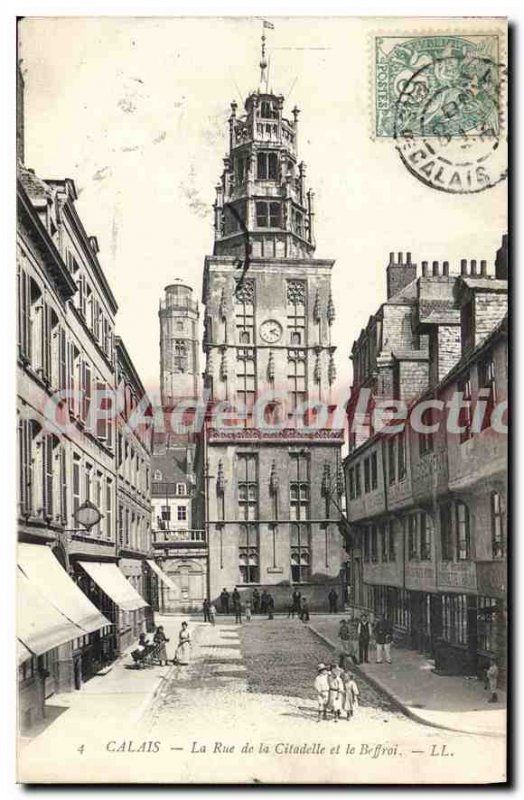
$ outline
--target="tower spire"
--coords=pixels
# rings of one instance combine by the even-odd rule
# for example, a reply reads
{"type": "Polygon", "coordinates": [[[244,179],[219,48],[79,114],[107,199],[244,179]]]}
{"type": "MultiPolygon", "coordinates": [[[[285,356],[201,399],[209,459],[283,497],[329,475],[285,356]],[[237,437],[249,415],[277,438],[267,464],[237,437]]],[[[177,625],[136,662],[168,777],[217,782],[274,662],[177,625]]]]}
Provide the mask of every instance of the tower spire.
{"type": "Polygon", "coordinates": [[[274,25],[266,20],[262,20],[261,50],[261,56],[259,64],[261,72],[260,75],[259,91],[268,91],[268,82],[269,78],[268,71],[268,61],[266,57],[266,40],[265,29],[274,29],[274,25]]]}

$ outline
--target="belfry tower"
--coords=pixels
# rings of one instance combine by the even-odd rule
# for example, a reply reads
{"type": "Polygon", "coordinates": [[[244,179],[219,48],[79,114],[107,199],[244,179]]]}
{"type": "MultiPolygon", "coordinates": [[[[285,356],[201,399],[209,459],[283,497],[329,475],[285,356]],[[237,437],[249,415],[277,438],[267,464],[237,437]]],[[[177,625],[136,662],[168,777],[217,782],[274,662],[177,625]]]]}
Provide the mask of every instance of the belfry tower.
{"type": "Polygon", "coordinates": [[[241,115],[234,101],[231,105],[228,148],[214,206],[214,253],[205,260],[202,302],[205,308],[203,349],[206,355],[204,382],[213,404],[228,403],[237,410],[237,424],[224,428],[209,416],[199,457],[206,479],[205,525],[209,539],[210,597],[215,598],[224,586],[252,593],[255,588],[270,590],[277,606],[287,603],[295,583],[313,606],[324,606],[330,583],[342,595],[341,570],[344,554],[339,530],[337,506],[341,491],[339,464],[342,431],[325,426],[314,430],[296,426],[305,402],[317,402],[327,411],[336,375],[331,330],[335,315],[331,289],[332,260],[314,259],[314,193],[306,188],[306,167],[298,158],[298,108],[293,109],[289,120],[284,114],[284,98],[269,89],[265,43],[263,35],[259,88],[248,95],[241,115]],[[253,411],[264,392],[272,396],[264,409],[264,425],[260,425],[253,411]]]}

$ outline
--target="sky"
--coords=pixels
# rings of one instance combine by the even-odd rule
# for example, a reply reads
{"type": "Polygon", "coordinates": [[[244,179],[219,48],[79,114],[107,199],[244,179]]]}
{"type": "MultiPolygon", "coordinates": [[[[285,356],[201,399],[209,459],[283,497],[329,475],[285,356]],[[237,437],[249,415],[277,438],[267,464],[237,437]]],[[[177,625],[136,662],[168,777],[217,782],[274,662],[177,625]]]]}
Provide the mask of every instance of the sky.
{"type": "MultiPolygon", "coordinates": [[[[228,119],[233,98],[239,103],[258,85],[261,23],[259,18],[211,18],[27,17],[19,25],[19,50],[25,82],[25,163],[43,178],[73,178],[79,195],[77,208],[88,234],[98,236],[99,258],[118,302],[117,332],[122,336],[147,390],[156,391],[159,381],[159,341],[158,306],[164,287],[178,277],[191,284],[200,301],[203,263],[213,246],[212,206],[228,143],[228,119]]],[[[351,382],[350,350],[353,341],[386,297],[386,267],[390,251],[411,251],[414,262],[448,260],[456,272],[460,258],[492,261],[506,227],[506,183],[477,194],[454,195],[429,188],[406,170],[391,140],[376,140],[373,135],[373,47],[375,33],[420,31],[421,19],[271,18],[275,29],[266,31],[270,67],[269,86],[285,96],[285,116],[291,117],[291,107],[300,107],[299,156],[307,163],[307,183],[316,193],[316,257],[334,259],[333,292],[337,314],[332,337],[337,346],[337,384],[342,392],[351,382]]],[[[445,19],[423,21],[425,30],[440,32],[449,29],[445,19]]],[[[476,18],[475,31],[492,31],[494,22],[476,18]]],[[[453,20],[453,32],[472,22],[453,20]]]]}

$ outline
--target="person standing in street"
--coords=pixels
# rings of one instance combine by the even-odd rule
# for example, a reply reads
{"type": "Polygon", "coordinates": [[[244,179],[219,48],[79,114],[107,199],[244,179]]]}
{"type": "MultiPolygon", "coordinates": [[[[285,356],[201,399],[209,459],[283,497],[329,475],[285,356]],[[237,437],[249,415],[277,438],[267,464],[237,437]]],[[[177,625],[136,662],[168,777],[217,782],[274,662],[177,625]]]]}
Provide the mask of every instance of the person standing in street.
{"type": "Polygon", "coordinates": [[[273,620],[274,616],[274,600],[271,594],[269,593],[268,592],[267,599],[267,604],[268,618],[269,620],[273,620]]]}
{"type": "Polygon", "coordinates": [[[242,620],[242,609],[240,595],[235,587],[232,597],[233,605],[233,611],[235,615],[235,623],[241,624],[242,620]]]}
{"type": "Polygon", "coordinates": [[[358,707],[359,690],[352,673],[348,671],[345,671],[342,676],[342,681],[344,685],[344,692],[343,709],[346,713],[347,720],[349,721],[355,713],[358,707]]]}
{"type": "Polygon", "coordinates": [[[332,588],[328,595],[329,613],[337,613],[338,596],[334,588],[332,588]]]}
{"type": "Polygon", "coordinates": [[[167,665],[168,660],[166,648],[166,643],[170,640],[166,637],[163,626],[158,626],[153,638],[153,642],[157,648],[157,656],[160,666],[163,666],[167,665]]]}
{"type": "Polygon", "coordinates": [[[295,589],[293,592],[292,597],[294,609],[297,616],[299,616],[301,611],[301,592],[295,589]]]}
{"type": "Polygon", "coordinates": [[[183,621],[179,633],[179,641],[175,655],[174,662],[180,665],[186,665],[189,663],[191,642],[191,637],[188,628],[188,622],[183,621]]]}
{"type": "Polygon", "coordinates": [[[333,712],[335,723],[340,719],[344,697],[344,685],[341,678],[342,670],[336,665],[331,665],[331,670],[328,675],[329,687],[329,709],[333,712]]]}
{"type": "Polygon", "coordinates": [[[327,720],[327,711],[329,699],[329,689],[328,668],[322,663],[317,666],[317,675],[314,683],[314,687],[317,693],[317,708],[318,712],[317,723],[322,719],[327,720]]]}
{"type": "Polygon", "coordinates": [[[371,635],[371,627],[366,614],[363,614],[358,625],[358,633],[359,659],[360,663],[369,663],[369,646],[371,635]]]}
{"type": "Polygon", "coordinates": [[[488,699],[488,703],[494,703],[498,702],[497,687],[498,689],[498,680],[499,670],[495,660],[493,659],[486,673],[489,687],[490,695],[488,699]]]}
{"type": "Polygon", "coordinates": [[[229,594],[224,587],[220,595],[221,614],[229,614],[229,594]]]}
{"type": "Polygon", "coordinates": [[[308,622],[310,619],[308,603],[306,598],[302,596],[301,603],[300,618],[303,623],[308,622]]]}
{"type": "Polygon", "coordinates": [[[252,618],[251,602],[249,599],[246,601],[245,608],[245,617],[247,622],[250,622],[252,618]]]}
{"type": "Polygon", "coordinates": [[[260,613],[262,614],[266,614],[267,612],[267,604],[268,594],[265,589],[262,592],[260,600],[260,613]]]}
{"type": "Polygon", "coordinates": [[[258,588],[255,588],[253,592],[253,613],[257,615],[260,611],[260,594],[258,588]]]}
{"type": "Polygon", "coordinates": [[[216,616],[216,608],[214,604],[215,603],[211,603],[209,607],[209,615],[210,621],[213,626],[215,626],[216,616]]]}
{"type": "Polygon", "coordinates": [[[347,619],[349,641],[348,639],[348,654],[355,665],[359,663],[358,627],[358,619],[354,617],[353,611],[349,611],[348,621],[347,619]]]}
{"type": "Polygon", "coordinates": [[[380,615],[377,622],[374,627],[374,632],[376,643],[376,663],[379,664],[383,662],[383,655],[388,664],[391,664],[391,653],[392,631],[391,623],[382,615],[380,615]]]}
{"type": "Polygon", "coordinates": [[[204,622],[210,622],[210,615],[209,611],[210,607],[209,599],[205,598],[203,602],[203,612],[204,622]]]}
{"type": "Polygon", "coordinates": [[[342,619],[340,622],[338,636],[341,641],[341,649],[344,654],[349,654],[349,634],[348,623],[346,619],[342,619]]]}

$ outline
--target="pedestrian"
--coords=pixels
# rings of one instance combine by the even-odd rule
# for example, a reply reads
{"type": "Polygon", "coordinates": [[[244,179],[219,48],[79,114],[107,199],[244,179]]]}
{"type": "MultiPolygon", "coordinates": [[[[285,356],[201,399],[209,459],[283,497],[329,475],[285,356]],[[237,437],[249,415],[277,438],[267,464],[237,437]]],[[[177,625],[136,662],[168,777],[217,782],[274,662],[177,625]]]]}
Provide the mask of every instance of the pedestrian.
{"type": "Polygon", "coordinates": [[[289,596],[288,611],[288,619],[290,618],[294,618],[295,616],[295,607],[293,598],[293,594],[289,596]]]}
{"type": "Polygon", "coordinates": [[[209,611],[210,607],[209,599],[205,598],[203,602],[203,612],[204,622],[210,622],[210,615],[209,611]]]}
{"type": "Polygon", "coordinates": [[[233,605],[233,611],[235,615],[235,623],[241,624],[242,620],[242,607],[241,603],[240,596],[236,588],[232,595],[233,605]]]}
{"type": "Polygon", "coordinates": [[[341,646],[343,654],[349,654],[349,634],[348,621],[345,619],[340,620],[338,636],[341,641],[341,646]]]}
{"type": "Polygon", "coordinates": [[[293,604],[295,612],[298,615],[296,616],[300,615],[301,607],[301,592],[295,589],[292,594],[293,604]]]}
{"type": "Polygon", "coordinates": [[[344,697],[344,685],[341,677],[342,671],[337,665],[333,664],[328,675],[329,689],[329,708],[333,713],[335,721],[336,723],[340,719],[344,697]]]}
{"type": "Polygon", "coordinates": [[[209,613],[210,621],[213,626],[215,626],[216,616],[216,606],[212,602],[209,607],[209,613]]]}
{"type": "Polygon", "coordinates": [[[189,663],[191,642],[191,638],[187,622],[183,620],[179,634],[179,641],[175,655],[174,662],[182,665],[186,665],[189,663]]]}
{"type": "Polygon", "coordinates": [[[356,712],[358,705],[359,690],[353,675],[350,671],[345,671],[342,675],[342,680],[344,687],[344,692],[343,709],[346,713],[347,720],[350,720],[356,712]]]}
{"type": "Polygon", "coordinates": [[[253,592],[253,613],[257,615],[260,611],[260,594],[258,588],[255,588],[253,592]]]}
{"type": "Polygon", "coordinates": [[[498,702],[498,696],[497,691],[499,670],[495,660],[492,659],[489,667],[486,674],[489,686],[490,696],[488,699],[488,703],[494,703],[498,702]]]}
{"type": "Polygon", "coordinates": [[[260,600],[260,613],[263,614],[267,613],[267,608],[268,594],[265,589],[264,589],[261,595],[260,600]]]}
{"type": "Polygon", "coordinates": [[[327,711],[329,699],[329,689],[328,668],[322,663],[317,666],[317,675],[315,679],[314,686],[317,693],[317,706],[318,714],[317,723],[322,719],[327,719],[327,711]]]}
{"type": "Polygon", "coordinates": [[[330,590],[328,595],[329,611],[331,613],[337,613],[338,596],[334,588],[330,590]]]}
{"type": "Polygon", "coordinates": [[[376,643],[376,663],[379,664],[383,662],[383,656],[385,656],[386,662],[391,664],[392,624],[382,615],[380,615],[374,627],[374,632],[376,643]]]}
{"type": "Polygon", "coordinates": [[[369,644],[371,636],[371,627],[366,614],[363,614],[358,625],[358,633],[359,659],[360,663],[369,663],[368,650],[369,652],[369,644]]]}
{"type": "Polygon", "coordinates": [[[167,665],[168,657],[167,658],[166,644],[169,640],[165,635],[163,626],[158,626],[154,635],[153,641],[157,649],[157,658],[159,662],[160,666],[167,665]]]}
{"type": "Polygon", "coordinates": [[[250,622],[252,618],[251,601],[247,599],[245,606],[245,617],[247,622],[250,622]]]}
{"type": "Polygon", "coordinates": [[[266,604],[267,605],[268,617],[269,620],[273,620],[274,616],[274,600],[271,594],[269,593],[268,592],[266,604]]]}
{"type": "Polygon", "coordinates": [[[310,618],[308,605],[306,597],[301,597],[301,603],[300,618],[303,623],[308,622],[310,618]]]}
{"type": "Polygon", "coordinates": [[[224,587],[220,595],[221,614],[229,614],[229,594],[224,587]]]}
{"type": "Polygon", "coordinates": [[[348,649],[347,651],[354,664],[358,664],[359,662],[358,628],[358,619],[354,617],[353,611],[350,610],[347,622],[348,630],[348,649]]]}

